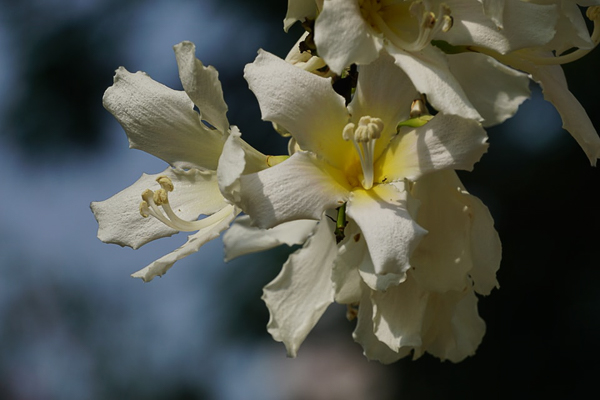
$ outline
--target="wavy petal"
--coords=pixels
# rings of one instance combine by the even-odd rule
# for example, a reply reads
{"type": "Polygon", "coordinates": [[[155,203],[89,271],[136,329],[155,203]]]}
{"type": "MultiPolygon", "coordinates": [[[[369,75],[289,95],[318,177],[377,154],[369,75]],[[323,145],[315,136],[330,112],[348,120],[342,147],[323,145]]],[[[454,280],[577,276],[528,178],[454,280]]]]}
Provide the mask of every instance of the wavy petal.
{"type": "Polygon", "coordinates": [[[303,150],[310,151],[326,159],[333,165],[340,169],[347,164],[346,155],[353,151],[352,144],[343,140],[342,131],[350,118],[343,98],[333,91],[330,78],[323,78],[293,66],[270,53],[261,50],[253,63],[246,66],[244,75],[251,89],[258,99],[263,119],[276,123],[292,134],[303,150]]]}
{"type": "Polygon", "coordinates": [[[438,110],[446,114],[457,115],[476,120],[482,120],[482,118],[465,94],[459,83],[450,71],[446,55],[440,50],[431,46],[426,47],[420,53],[409,53],[388,45],[386,49],[394,58],[396,63],[410,78],[413,84],[418,91],[427,95],[428,101],[438,110]]]}
{"type": "Polygon", "coordinates": [[[220,157],[217,172],[219,187],[223,196],[236,205],[240,200],[240,177],[244,174],[255,173],[268,167],[266,156],[256,150],[241,139],[241,134],[239,130],[236,126],[231,126],[230,133],[223,148],[223,151],[220,157]]]}
{"type": "Polygon", "coordinates": [[[532,68],[526,71],[531,73],[534,80],[539,83],[542,88],[545,99],[553,104],[560,115],[563,123],[562,127],[569,132],[582,148],[588,157],[592,165],[595,166],[600,155],[600,138],[584,108],[569,90],[562,68],[559,66],[531,66],[532,68]]]}
{"type": "Polygon", "coordinates": [[[363,18],[357,1],[337,0],[329,0],[324,2],[322,10],[315,23],[315,42],[319,54],[336,74],[341,74],[344,68],[354,63],[359,64],[368,64],[376,59],[382,47],[383,40],[379,38],[363,18]]]}
{"type": "Polygon", "coordinates": [[[292,221],[278,225],[270,229],[262,229],[253,227],[249,216],[241,216],[236,221],[224,235],[223,239],[225,255],[225,260],[229,261],[239,256],[256,252],[267,250],[280,245],[285,244],[289,246],[303,244],[309,235],[315,228],[317,221],[311,220],[304,220],[292,221]]]}
{"type": "Polygon", "coordinates": [[[391,284],[404,280],[405,273],[410,267],[409,258],[421,239],[427,233],[412,218],[407,209],[407,201],[408,193],[394,186],[386,184],[380,184],[367,191],[361,189],[353,190],[347,205],[347,214],[360,228],[366,241],[373,264],[375,273],[382,276],[384,286],[376,290],[384,290],[391,284]],[[391,275],[394,279],[390,282],[385,275],[391,275]]]}
{"type": "Polygon", "coordinates": [[[477,309],[477,298],[471,289],[466,293],[449,292],[445,294],[437,294],[433,293],[430,295],[425,324],[428,325],[427,333],[423,336],[423,347],[415,350],[415,358],[419,357],[423,350],[443,360],[447,359],[456,363],[461,361],[465,358],[474,354],[485,333],[485,322],[479,317],[477,309]]]}
{"type": "Polygon", "coordinates": [[[334,298],[334,292],[331,280],[331,265],[337,253],[332,223],[325,217],[319,223],[313,236],[308,239],[302,249],[292,254],[284,265],[280,274],[264,288],[263,298],[270,312],[270,318],[267,328],[275,340],[284,343],[289,357],[295,357],[301,344],[320,318],[334,298]]]}
{"type": "Polygon", "coordinates": [[[502,18],[503,28],[499,30],[496,22],[484,14],[482,7],[472,0],[452,0],[447,3],[450,8],[455,22],[453,26],[448,32],[440,33],[437,38],[455,45],[479,46],[497,51],[504,54],[524,48],[541,46],[549,42],[555,36],[555,26],[557,19],[557,9],[555,5],[543,5],[517,0],[505,0],[502,18]]]}
{"type": "Polygon", "coordinates": [[[179,76],[185,91],[189,97],[199,109],[201,119],[208,122],[219,131],[224,133],[228,131],[229,125],[226,115],[228,108],[223,97],[223,93],[217,70],[211,66],[205,67],[200,60],[195,57],[195,46],[192,42],[184,41],[174,46],[175,53],[179,71],[179,76]]]}
{"type": "Polygon", "coordinates": [[[141,278],[144,282],[148,282],[157,276],[162,276],[172,267],[175,262],[185,257],[198,251],[201,246],[209,241],[218,237],[221,231],[227,229],[235,217],[239,214],[240,210],[231,205],[226,205],[223,209],[224,215],[222,219],[192,235],[188,236],[187,242],[179,248],[155,261],[146,267],[130,275],[135,278],[141,278]]]}
{"type": "Polygon", "coordinates": [[[431,172],[447,169],[455,169],[472,170],[473,166],[487,150],[487,136],[485,131],[478,122],[452,115],[439,114],[426,124],[416,129],[403,128],[390,144],[375,164],[375,179],[379,182],[400,180],[406,178],[413,180],[431,172]]]}
{"type": "Polygon", "coordinates": [[[388,346],[379,340],[374,333],[373,322],[373,306],[370,297],[370,290],[365,287],[360,304],[357,319],[357,324],[353,334],[354,340],[362,346],[364,351],[364,355],[370,360],[378,361],[384,364],[390,364],[406,356],[410,353],[411,349],[407,347],[401,348],[398,352],[394,351],[388,346]]]}
{"type": "Polygon", "coordinates": [[[403,347],[419,347],[423,344],[421,338],[424,319],[428,301],[429,293],[421,288],[410,275],[405,281],[385,292],[371,291],[371,300],[373,304],[373,320],[374,332],[378,339],[396,352],[403,347]]]}
{"type": "Polygon", "coordinates": [[[288,6],[286,16],[284,20],[284,30],[287,32],[292,25],[297,21],[301,21],[307,18],[315,18],[317,11],[317,6],[315,0],[288,0],[288,6]]]}
{"type": "Polygon", "coordinates": [[[347,200],[350,188],[341,172],[335,169],[325,162],[305,152],[297,152],[287,160],[272,167],[254,174],[241,176],[240,200],[239,205],[252,219],[253,223],[262,228],[270,228],[287,221],[303,219],[320,219],[324,211],[338,207],[347,200]]]}
{"type": "Polygon", "coordinates": [[[350,304],[359,302],[361,297],[361,277],[358,271],[363,261],[372,264],[364,238],[357,225],[353,221],[349,221],[344,231],[346,237],[338,244],[338,254],[333,264],[332,277],[333,284],[335,291],[335,302],[342,304],[350,304]]]}
{"type": "Polygon", "coordinates": [[[155,190],[161,188],[155,179],[161,176],[168,176],[173,182],[175,189],[169,196],[169,202],[180,218],[191,221],[197,219],[200,214],[210,215],[224,207],[226,203],[219,191],[215,173],[196,170],[185,171],[169,168],[162,173],[151,175],[144,174],[134,184],[104,201],[91,203],[91,208],[99,224],[98,238],[104,242],[117,244],[131,247],[135,249],[155,239],[170,236],[177,232],[151,216],[146,218],[141,216],[139,207],[142,200],[141,193],[147,189],[155,190]]]}
{"type": "Polygon", "coordinates": [[[462,87],[470,100],[484,119],[483,126],[487,127],[501,123],[515,114],[522,102],[529,98],[530,94],[529,85],[529,77],[525,74],[506,66],[489,56],[478,53],[461,53],[448,56],[451,71],[462,87]],[[477,75],[477,79],[472,78],[477,75]]]}
{"type": "Polygon", "coordinates": [[[194,109],[194,104],[185,92],[173,90],[153,80],[144,72],[130,73],[121,66],[116,72],[113,85],[106,90],[103,99],[103,106],[115,116],[127,134],[131,148],[139,149],[160,158],[176,167],[216,170],[218,161],[225,139],[220,131],[208,129],[200,120],[198,113],[194,109]]]}
{"type": "Polygon", "coordinates": [[[465,203],[461,184],[455,172],[451,170],[427,175],[414,183],[411,194],[421,202],[418,215],[416,221],[429,232],[423,239],[415,251],[411,260],[413,268],[411,274],[423,289],[442,293],[450,290],[461,291],[471,284],[468,274],[473,267],[471,236],[471,221],[469,209],[465,203]]]}

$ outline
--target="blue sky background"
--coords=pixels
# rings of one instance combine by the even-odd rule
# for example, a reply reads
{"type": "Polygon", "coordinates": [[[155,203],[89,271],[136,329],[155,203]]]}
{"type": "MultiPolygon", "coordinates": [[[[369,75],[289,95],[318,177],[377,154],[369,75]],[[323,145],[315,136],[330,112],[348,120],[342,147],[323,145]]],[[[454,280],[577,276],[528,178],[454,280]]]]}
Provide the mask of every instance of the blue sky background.
{"type": "MultiPolygon", "coordinates": [[[[597,359],[600,328],[597,254],[599,212],[596,203],[600,175],[561,126],[559,117],[536,89],[516,117],[490,132],[491,148],[473,173],[461,175],[468,189],[482,198],[492,211],[504,244],[504,260],[499,276],[502,289],[479,302],[489,330],[477,355],[456,366],[426,356],[415,362],[406,359],[390,367],[368,362],[350,336],[354,325],[344,320],[344,307],[332,307],[304,344],[297,359],[286,359],[283,345],[273,341],[265,330],[268,314],[260,299],[262,287],[276,275],[289,250],[281,249],[224,264],[219,240],[204,246],[198,254],[178,262],[166,276],[146,284],[128,275],[185,242],[185,234],[154,242],[137,251],[101,243],[96,237],[97,224],[88,206],[91,201],[103,200],[134,182],[144,172],[153,174],[166,168],[164,162],[139,151],[129,150],[123,130],[101,104],[102,93],[112,82],[113,70],[122,65],[131,71],[142,70],[169,87],[180,89],[172,46],[185,39],[196,43],[198,58],[220,70],[231,123],[238,125],[249,142],[264,152],[283,152],[285,146],[260,119],[257,103],[242,77],[243,65],[252,61],[261,47],[283,57],[300,32],[283,33],[284,2],[148,1],[73,0],[31,1],[0,1],[0,160],[4,188],[0,210],[0,399],[95,399],[118,398],[173,399],[415,399],[462,397],[477,393],[491,398],[516,392],[577,394],[593,384],[599,367],[585,367],[587,361],[597,359]]],[[[572,89],[595,120],[597,128],[599,50],[579,65],[565,67],[572,89]]]]}

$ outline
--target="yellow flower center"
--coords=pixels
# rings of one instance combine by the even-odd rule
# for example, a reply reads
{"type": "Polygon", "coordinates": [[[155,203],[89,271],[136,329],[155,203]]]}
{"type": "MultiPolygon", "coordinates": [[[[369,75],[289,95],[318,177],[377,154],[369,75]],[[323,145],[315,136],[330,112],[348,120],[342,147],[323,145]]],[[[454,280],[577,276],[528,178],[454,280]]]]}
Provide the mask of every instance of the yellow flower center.
{"type": "MultiPolygon", "coordinates": [[[[373,118],[369,116],[364,116],[359,119],[358,127],[353,123],[349,123],[344,127],[342,135],[344,140],[348,141],[352,140],[354,146],[359,158],[363,176],[361,183],[364,189],[368,190],[373,186],[374,174],[374,156],[376,140],[380,137],[384,127],[382,120],[378,118],[373,118]]],[[[355,171],[349,171],[349,181],[352,183],[355,171]]]]}
{"type": "Polygon", "coordinates": [[[437,14],[428,9],[421,1],[387,0],[358,0],[361,13],[366,22],[379,34],[398,48],[409,51],[419,51],[429,44],[434,36],[440,32],[447,32],[452,26],[453,21],[450,15],[450,9],[444,4],[439,6],[437,14]]]}

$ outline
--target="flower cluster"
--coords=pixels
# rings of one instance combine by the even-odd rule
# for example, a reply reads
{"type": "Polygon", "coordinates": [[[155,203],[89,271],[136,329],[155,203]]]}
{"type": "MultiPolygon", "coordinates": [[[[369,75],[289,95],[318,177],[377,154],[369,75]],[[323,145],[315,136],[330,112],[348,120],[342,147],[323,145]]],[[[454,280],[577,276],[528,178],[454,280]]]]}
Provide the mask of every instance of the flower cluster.
{"type": "Polygon", "coordinates": [[[425,352],[456,363],[476,352],[486,328],[477,311],[478,294],[487,295],[497,286],[496,273],[500,265],[501,245],[488,208],[464,188],[455,170],[471,170],[488,148],[485,128],[509,119],[529,95],[529,79],[538,83],[594,166],[600,155],[600,140],[586,113],[568,89],[560,64],[577,60],[593,49],[600,40],[600,0],[519,0],[289,0],[284,30],[300,20],[306,31],[284,60],[261,49],[244,74],[259,103],[263,119],[272,122],[276,133],[289,138],[288,155],[265,156],[242,140],[240,130],[229,124],[217,71],[196,59],[194,45],[187,41],[174,46],[183,92],[169,89],[140,72],[133,74],[120,67],[102,101],[122,125],[132,146],[157,156],[170,164],[161,174],[143,176],[131,186],[105,201],[92,203],[102,241],[137,248],[150,241],[182,231],[194,232],[183,246],[132,275],[147,281],[164,274],[176,261],[192,253],[227,229],[223,239],[227,260],[282,244],[302,246],[288,258],[279,275],[264,288],[263,298],[271,314],[267,328],[275,340],[283,342],[292,358],[331,302],[346,304],[348,319],[357,321],[353,336],[369,358],[388,364],[412,353],[415,359],[425,352]],[[586,16],[595,26],[590,35],[579,6],[588,6],[586,16]]]}

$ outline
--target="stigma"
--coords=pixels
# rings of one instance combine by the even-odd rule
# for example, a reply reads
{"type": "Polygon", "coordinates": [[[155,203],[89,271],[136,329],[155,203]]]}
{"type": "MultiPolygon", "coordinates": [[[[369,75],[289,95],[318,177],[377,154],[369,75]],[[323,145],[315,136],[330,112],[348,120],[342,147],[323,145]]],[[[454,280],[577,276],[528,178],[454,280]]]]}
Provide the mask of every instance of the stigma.
{"type": "Polygon", "coordinates": [[[223,219],[224,215],[230,212],[231,206],[227,206],[216,213],[201,220],[189,221],[184,220],[177,216],[171,207],[169,201],[168,193],[174,191],[174,186],[170,178],[166,176],[161,176],[156,179],[161,188],[155,191],[147,189],[141,194],[142,200],[139,207],[140,213],[144,218],[151,216],[155,218],[167,226],[175,230],[187,232],[197,231],[213,224],[223,219]]]}
{"type": "Polygon", "coordinates": [[[380,137],[384,127],[382,120],[378,118],[373,118],[368,116],[361,117],[357,126],[353,123],[349,123],[344,127],[342,135],[344,140],[348,141],[352,140],[353,143],[360,160],[363,176],[361,183],[365,190],[372,189],[374,177],[374,156],[376,140],[380,137]]]}

